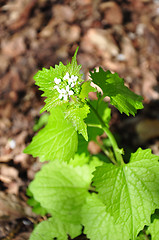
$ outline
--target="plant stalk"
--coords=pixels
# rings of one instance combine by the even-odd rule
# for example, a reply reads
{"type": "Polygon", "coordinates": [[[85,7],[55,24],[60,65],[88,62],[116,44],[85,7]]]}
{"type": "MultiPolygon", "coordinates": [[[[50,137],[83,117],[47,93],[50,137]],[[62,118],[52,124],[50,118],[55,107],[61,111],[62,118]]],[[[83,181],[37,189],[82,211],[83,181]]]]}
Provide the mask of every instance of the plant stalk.
{"type": "Polygon", "coordinates": [[[117,165],[117,161],[116,163],[113,152],[110,152],[103,147],[100,143],[96,141],[97,144],[102,150],[109,159],[114,165],[117,165]]]}
{"type": "Polygon", "coordinates": [[[105,124],[104,122],[94,107],[88,102],[87,102],[90,107],[93,111],[97,117],[100,123],[102,128],[107,135],[110,140],[110,142],[111,142],[114,153],[116,160],[117,163],[121,165],[125,164],[124,163],[124,162],[123,158],[121,154],[121,150],[119,148],[115,139],[113,135],[109,129],[105,124]]]}

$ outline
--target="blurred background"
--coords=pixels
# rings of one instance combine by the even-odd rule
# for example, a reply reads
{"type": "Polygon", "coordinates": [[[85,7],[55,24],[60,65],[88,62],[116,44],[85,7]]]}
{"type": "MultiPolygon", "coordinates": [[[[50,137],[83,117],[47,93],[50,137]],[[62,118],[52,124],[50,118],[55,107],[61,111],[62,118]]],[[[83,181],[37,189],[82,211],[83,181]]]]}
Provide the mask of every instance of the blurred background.
{"type": "MultiPolygon", "coordinates": [[[[0,239],[5,239],[12,234],[12,240],[28,239],[33,226],[31,218],[37,219],[31,212],[30,208],[25,204],[27,199],[25,192],[27,186],[34,176],[35,172],[39,170],[41,165],[39,161],[22,153],[23,149],[31,140],[34,134],[33,127],[39,116],[39,112],[44,104],[41,94],[33,79],[34,74],[43,67],[50,68],[61,61],[65,64],[70,61],[77,46],[80,46],[77,58],[79,64],[82,64],[82,71],[86,80],[91,70],[100,66],[106,70],[118,73],[120,77],[124,78],[127,86],[136,93],[143,96],[145,108],[139,112],[136,118],[121,116],[117,110],[112,109],[111,127],[119,140],[119,144],[123,145],[128,149],[136,149],[139,145],[143,147],[150,147],[155,154],[159,155],[159,0],[118,0],[114,1],[88,0],[0,0],[0,223],[0,239]]],[[[97,147],[95,151],[101,151],[97,147]]]]}

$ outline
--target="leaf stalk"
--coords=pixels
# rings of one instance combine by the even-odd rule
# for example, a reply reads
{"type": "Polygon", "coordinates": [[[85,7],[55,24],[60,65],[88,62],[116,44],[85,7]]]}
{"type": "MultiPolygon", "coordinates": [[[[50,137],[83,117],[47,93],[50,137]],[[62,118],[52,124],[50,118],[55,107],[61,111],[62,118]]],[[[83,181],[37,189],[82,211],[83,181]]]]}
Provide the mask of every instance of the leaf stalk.
{"type": "MultiPolygon", "coordinates": [[[[103,120],[100,116],[97,111],[90,103],[90,102],[87,101],[88,104],[92,110],[96,115],[100,123],[102,128],[107,135],[110,140],[114,153],[116,160],[116,164],[118,164],[123,165],[124,163],[124,162],[123,158],[121,154],[121,150],[119,148],[115,139],[113,135],[109,129],[105,124],[103,120]]],[[[114,164],[114,159],[113,162],[114,164]]]]}

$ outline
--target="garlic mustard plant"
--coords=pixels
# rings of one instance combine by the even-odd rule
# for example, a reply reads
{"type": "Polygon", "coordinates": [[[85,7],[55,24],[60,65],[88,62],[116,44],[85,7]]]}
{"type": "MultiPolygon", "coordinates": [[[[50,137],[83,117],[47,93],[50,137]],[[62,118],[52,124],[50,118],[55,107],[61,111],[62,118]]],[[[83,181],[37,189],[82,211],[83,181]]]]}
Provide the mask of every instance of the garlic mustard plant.
{"type": "Polygon", "coordinates": [[[130,159],[126,159],[123,149],[119,148],[118,144],[109,127],[109,123],[111,118],[111,110],[108,104],[103,100],[107,95],[110,99],[110,104],[117,108],[121,113],[135,116],[137,110],[143,108],[142,97],[129,90],[124,84],[124,80],[119,77],[117,73],[113,74],[109,71],[104,71],[100,66],[99,71],[90,72],[90,79],[85,82],[80,72],[81,66],[77,64],[76,56],[78,49],[77,49],[70,64],[64,65],[61,62],[53,68],[40,70],[34,77],[35,82],[43,92],[42,96],[46,97],[44,106],[40,112],[47,111],[49,115],[47,124],[33,137],[32,141],[26,148],[24,152],[38,158],[43,162],[48,161],[36,175],[34,180],[30,184],[27,191],[29,198],[28,202],[37,214],[49,216],[46,220],[39,223],[35,228],[30,236],[30,240],[50,240],[55,239],[62,240],[73,239],[78,236],[83,232],[89,240],[158,240],[159,232],[159,213],[157,209],[159,209],[159,156],[152,154],[150,149],[144,149],[138,148],[136,152],[131,154],[130,159]],[[95,155],[91,155],[88,150],[88,143],[93,140],[101,146],[102,153],[95,155]],[[102,144],[97,141],[97,137],[103,134],[104,132],[109,140],[109,145],[102,144]],[[89,92],[96,92],[97,100],[93,100],[89,99],[89,92]],[[92,82],[95,86],[99,86],[102,90],[102,94],[97,92],[96,87],[92,87],[92,82]]]}

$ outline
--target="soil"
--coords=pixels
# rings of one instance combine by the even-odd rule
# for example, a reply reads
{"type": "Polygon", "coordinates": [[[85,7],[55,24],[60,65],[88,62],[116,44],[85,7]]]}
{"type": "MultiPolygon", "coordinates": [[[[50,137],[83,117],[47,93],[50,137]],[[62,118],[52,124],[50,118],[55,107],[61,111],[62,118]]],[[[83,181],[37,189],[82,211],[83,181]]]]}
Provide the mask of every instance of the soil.
{"type": "MultiPolygon", "coordinates": [[[[100,66],[106,70],[118,73],[120,77],[124,78],[127,86],[136,93],[142,95],[144,99],[144,110],[139,111],[136,118],[120,115],[117,110],[112,109],[111,129],[119,139],[119,143],[127,149],[135,150],[139,146],[151,148],[154,154],[159,155],[159,42],[159,0],[120,0],[114,1],[88,0],[0,0],[0,7],[0,101],[0,239],[7,240],[27,240],[33,228],[33,224],[44,220],[32,213],[31,209],[27,204],[26,188],[36,172],[40,169],[41,165],[38,160],[24,154],[23,150],[31,140],[35,133],[33,129],[35,122],[40,116],[39,112],[44,104],[41,94],[33,79],[34,74],[43,67],[50,68],[61,61],[65,64],[72,56],[77,46],[80,46],[77,58],[79,64],[82,64],[82,70],[86,80],[89,76],[89,71],[100,66]]],[[[75,239],[87,239],[82,236],[75,239]]]]}

